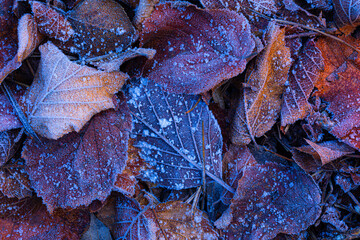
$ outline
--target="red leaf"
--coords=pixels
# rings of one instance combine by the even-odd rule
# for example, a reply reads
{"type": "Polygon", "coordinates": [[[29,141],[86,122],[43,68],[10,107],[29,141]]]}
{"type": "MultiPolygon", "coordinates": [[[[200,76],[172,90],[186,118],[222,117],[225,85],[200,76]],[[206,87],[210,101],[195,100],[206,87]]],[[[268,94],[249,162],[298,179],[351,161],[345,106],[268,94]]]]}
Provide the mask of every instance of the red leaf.
{"type": "Polygon", "coordinates": [[[245,68],[247,62],[246,58],[250,57],[255,47],[255,43],[254,38],[250,31],[250,25],[243,15],[239,15],[234,12],[227,10],[201,10],[192,5],[183,5],[167,3],[158,5],[150,17],[144,22],[144,26],[140,41],[140,45],[145,47],[154,48],[157,52],[154,59],[148,61],[145,67],[145,73],[148,78],[160,84],[169,92],[196,94],[205,92],[215,87],[225,80],[233,77],[241,73],[245,68]]]}
{"type": "Polygon", "coordinates": [[[41,200],[37,198],[28,198],[20,200],[13,198],[7,198],[0,195],[0,239],[27,239],[46,240],[50,239],[59,240],[65,239],[74,240],[80,239],[81,235],[85,230],[90,221],[90,217],[88,212],[83,210],[75,210],[67,212],[63,210],[57,211],[51,216],[47,211],[45,206],[41,204],[41,200]]]}
{"type": "Polygon", "coordinates": [[[32,11],[33,13],[40,32],[50,37],[63,41],[67,41],[74,33],[74,31],[71,26],[67,19],[61,14],[52,9],[50,6],[38,1],[32,1],[31,3],[32,11]]]}
{"type": "Polygon", "coordinates": [[[311,40],[305,44],[303,49],[301,50],[297,59],[290,70],[288,81],[288,85],[285,90],[283,96],[283,101],[281,113],[281,125],[283,126],[294,123],[296,121],[305,118],[312,110],[312,108],[308,101],[308,100],[316,82],[320,77],[320,73],[323,69],[324,65],[320,50],[315,45],[315,41],[311,40]]]}
{"type": "Polygon", "coordinates": [[[320,203],[321,199],[320,190],[317,185],[310,176],[294,167],[285,167],[278,164],[270,163],[247,167],[244,172],[244,176],[239,180],[236,194],[232,200],[230,207],[231,210],[225,212],[223,216],[215,222],[215,225],[224,228],[225,235],[230,239],[269,239],[274,237],[279,233],[296,234],[313,224],[319,216],[321,212],[320,203]]]}
{"type": "Polygon", "coordinates": [[[87,205],[96,199],[103,201],[110,193],[117,176],[125,167],[127,159],[127,152],[129,132],[131,129],[131,117],[127,106],[122,98],[123,103],[119,103],[116,111],[112,110],[105,111],[95,115],[85,127],[78,133],[73,132],[68,134],[56,141],[43,139],[43,146],[30,139],[26,141],[22,154],[23,158],[25,158],[32,184],[39,197],[42,197],[49,210],[52,211],[57,207],[70,207],[74,208],[81,205],[87,205]]]}

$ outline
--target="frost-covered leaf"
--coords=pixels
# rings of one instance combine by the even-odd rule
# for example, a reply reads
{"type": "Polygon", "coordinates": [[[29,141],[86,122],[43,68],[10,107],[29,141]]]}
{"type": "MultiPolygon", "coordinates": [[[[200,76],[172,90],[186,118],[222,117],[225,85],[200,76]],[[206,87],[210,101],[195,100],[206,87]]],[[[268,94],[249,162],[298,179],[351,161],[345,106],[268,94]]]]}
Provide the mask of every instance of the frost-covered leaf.
{"type": "Polygon", "coordinates": [[[173,201],[157,204],[156,206],[148,205],[143,207],[134,199],[127,198],[120,196],[117,200],[116,209],[117,213],[114,228],[114,232],[117,239],[127,239],[131,240],[136,239],[184,239],[218,239],[218,235],[211,225],[205,213],[196,208],[194,210],[190,204],[178,201],[173,201]]]}
{"type": "Polygon", "coordinates": [[[17,149],[15,147],[15,140],[19,131],[15,130],[10,130],[12,131],[6,131],[0,132],[0,167],[8,161],[13,155],[17,149]]]}
{"type": "Polygon", "coordinates": [[[280,113],[281,105],[281,97],[287,78],[289,69],[291,65],[290,50],[285,45],[284,39],[285,35],[285,29],[280,30],[280,28],[274,24],[271,24],[267,34],[267,40],[268,44],[263,52],[257,57],[257,61],[247,70],[248,76],[246,84],[240,97],[240,102],[233,121],[232,140],[233,144],[246,145],[255,137],[259,137],[269,131],[276,121],[280,113]]]}
{"type": "Polygon", "coordinates": [[[22,156],[25,160],[32,185],[38,196],[43,198],[43,202],[47,205],[48,209],[52,211],[57,207],[70,207],[74,208],[81,205],[87,205],[96,199],[103,201],[110,194],[117,175],[121,173],[125,167],[127,159],[128,137],[131,130],[131,115],[124,99],[123,98],[115,110],[110,110],[104,111],[94,116],[86,126],[78,133],[74,132],[66,135],[58,140],[50,140],[42,139],[43,143],[42,145],[31,139],[27,140],[23,149],[22,156]]]}
{"type": "Polygon", "coordinates": [[[155,49],[157,52],[154,58],[146,63],[145,70],[145,76],[154,81],[161,84],[168,92],[196,94],[205,92],[219,85],[225,80],[233,77],[244,71],[247,62],[247,58],[251,55],[255,47],[254,37],[250,31],[250,26],[245,17],[229,10],[205,10],[199,9],[192,5],[187,6],[171,3],[167,3],[158,5],[150,17],[144,22],[144,26],[140,41],[141,46],[155,49]]]}
{"type": "Polygon", "coordinates": [[[314,149],[319,156],[323,165],[348,154],[351,154],[355,152],[355,150],[346,144],[336,141],[328,141],[317,144],[307,139],[305,139],[308,144],[314,149]]]}
{"type": "Polygon", "coordinates": [[[126,49],[137,37],[135,30],[121,5],[117,2],[112,0],[84,0],[70,11],[66,13],[67,18],[75,32],[72,36],[66,43],[58,42],[57,44],[62,47],[85,58],[103,55],[113,52],[120,52],[126,49]]]}
{"type": "MultiPolygon", "coordinates": [[[[30,14],[26,14],[21,17],[17,25],[12,15],[13,14],[9,14],[1,15],[2,11],[0,14],[0,28],[5,35],[5,36],[0,35],[0,84],[7,75],[21,66],[21,62],[32,53],[32,52],[38,45],[42,39],[42,35],[38,33],[37,27],[33,18],[30,14]]],[[[8,2],[13,2],[8,0],[5,4],[0,2],[0,5],[4,4],[4,13],[8,13],[11,11],[11,7],[7,6],[8,2]]]]}
{"type": "Polygon", "coordinates": [[[64,15],[59,13],[50,7],[50,6],[38,1],[32,1],[31,4],[33,14],[39,30],[42,33],[50,37],[63,41],[67,41],[74,33],[74,31],[71,26],[69,22],[64,15]]]}
{"type": "Polygon", "coordinates": [[[146,162],[141,158],[139,154],[140,150],[134,146],[135,139],[130,139],[129,141],[128,152],[128,159],[127,164],[125,168],[122,173],[117,176],[116,181],[114,185],[114,190],[118,191],[126,195],[130,195],[131,196],[135,194],[135,189],[136,185],[138,182],[136,178],[134,178],[141,174],[139,173],[144,170],[148,167],[146,162]]]}
{"type": "MultiPolygon", "coordinates": [[[[239,181],[243,175],[243,171],[245,167],[254,165],[257,163],[254,157],[246,146],[231,145],[226,153],[225,153],[223,161],[224,169],[224,181],[236,190],[239,181]]],[[[233,197],[234,194],[224,189],[221,199],[224,204],[230,205],[230,201],[233,197]]]]}
{"type": "Polygon", "coordinates": [[[231,209],[225,212],[222,217],[215,222],[215,225],[223,229],[224,234],[230,239],[270,239],[274,237],[279,233],[296,234],[312,225],[319,216],[321,212],[320,204],[321,198],[320,189],[309,175],[295,167],[285,167],[278,164],[270,163],[248,167],[244,170],[243,177],[239,180],[237,191],[230,206],[231,209]]]}
{"type": "Polygon", "coordinates": [[[31,197],[33,192],[31,188],[30,180],[28,174],[25,169],[25,163],[23,159],[19,160],[13,159],[10,161],[0,169],[0,191],[7,197],[11,198],[15,197],[21,199],[27,197],[31,197]]]}
{"type": "Polygon", "coordinates": [[[86,66],[82,66],[72,62],[57,48],[50,42],[40,46],[40,51],[42,55],[36,78],[33,83],[24,96],[22,101],[30,124],[36,132],[42,136],[52,139],[57,139],[65,134],[75,130],[79,132],[82,127],[89,121],[91,117],[100,111],[115,107],[112,100],[113,94],[119,91],[127,78],[127,75],[121,72],[109,72],[99,71],[93,68],[86,66]]]}
{"type": "Polygon", "coordinates": [[[341,27],[346,25],[350,25],[354,27],[358,26],[360,23],[360,1],[358,0],[333,0],[333,4],[335,12],[335,20],[337,24],[341,27]]]}
{"type": "Polygon", "coordinates": [[[152,181],[160,186],[172,189],[181,189],[195,187],[202,184],[203,167],[207,175],[221,184],[222,168],[222,138],[219,125],[206,104],[202,101],[198,102],[199,96],[170,94],[162,90],[161,87],[149,80],[142,78],[140,83],[134,83],[128,90],[130,108],[134,116],[134,129],[133,133],[136,134],[136,146],[141,149],[140,156],[153,167],[143,171],[141,178],[152,181]]]}
{"type": "Polygon", "coordinates": [[[121,195],[117,197],[115,205],[115,220],[112,231],[116,239],[136,240],[149,239],[155,239],[155,233],[157,226],[154,218],[152,212],[147,212],[149,205],[144,208],[134,199],[130,198],[121,195]]]}
{"type": "Polygon", "coordinates": [[[308,101],[308,99],[313,90],[315,84],[320,77],[320,71],[324,70],[324,65],[320,50],[315,46],[315,42],[313,40],[309,40],[300,51],[297,59],[290,70],[287,85],[283,95],[283,101],[281,111],[281,125],[284,126],[290,124],[292,124],[298,120],[303,119],[314,110],[308,101]]]}
{"type": "MultiPolygon", "coordinates": [[[[10,129],[20,128],[22,125],[17,115],[10,102],[6,96],[3,91],[0,90],[0,132],[5,131],[12,130],[10,129]]],[[[16,100],[18,101],[20,97],[24,94],[24,89],[20,88],[21,87],[15,88],[14,88],[10,86],[13,94],[16,100]]]]}
{"type": "Polygon", "coordinates": [[[0,195],[0,239],[27,239],[46,240],[50,239],[57,240],[67,239],[72,240],[78,240],[86,228],[90,220],[89,212],[82,210],[74,210],[70,211],[60,210],[51,215],[47,211],[45,206],[41,204],[41,199],[37,198],[27,198],[19,200],[15,198],[7,198],[0,195]]]}

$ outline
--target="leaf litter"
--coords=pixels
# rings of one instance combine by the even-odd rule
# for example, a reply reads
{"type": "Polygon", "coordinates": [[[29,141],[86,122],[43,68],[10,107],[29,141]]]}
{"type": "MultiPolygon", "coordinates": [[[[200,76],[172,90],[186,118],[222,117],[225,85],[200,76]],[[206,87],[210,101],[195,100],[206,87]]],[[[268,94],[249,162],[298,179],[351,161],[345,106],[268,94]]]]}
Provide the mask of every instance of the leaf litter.
{"type": "Polygon", "coordinates": [[[359,188],[360,182],[357,84],[359,63],[357,1],[337,0],[332,5],[325,1],[289,1],[203,0],[179,1],[137,0],[27,1],[0,0],[0,28],[0,78],[14,95],[9,102],[4,93],[0,92],[0,238],[47,239],[51,235],[55,239],[85,239],[89,236],[97,238],[102,232],[119,239],[272,239],[290,238],[345,239],[359,238],[359,188]],[[28,124],[40,135],[41,143],[23,133],[28,124]],[[18,106],[14,112],[11,105],[21,106],[27,117],[23,117],[18,106]]]}

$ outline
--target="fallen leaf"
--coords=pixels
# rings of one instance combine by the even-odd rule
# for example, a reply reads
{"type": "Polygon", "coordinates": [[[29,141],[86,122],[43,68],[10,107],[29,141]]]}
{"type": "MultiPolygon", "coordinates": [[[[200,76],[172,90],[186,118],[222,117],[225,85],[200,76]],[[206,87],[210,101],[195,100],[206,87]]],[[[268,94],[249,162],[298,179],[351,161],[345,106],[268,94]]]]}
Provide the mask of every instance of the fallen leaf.
{"type": "Polygon", "coordinates": [[[118,101],[116,110],[108,110],[95,115],[85,127],[78,133],[74,132],[66,135],[58,140],[50,140],[42,139],[43,145],[31,139],[27,140],[23,149],[22,156],[26,161],[27,169],[31,180],[32,186],[35,190],[38,196],[43,198],[43,201],[51,212],[58,207],[64,208],[69,207],[74,208],[83,205],[89,205],[93,200],[98,199],[103,202],[111,191],[116,180],[116,176],[122,172],[126,165],[129,133],[132,127],[131,120],[131,115],[124,99],[118,101]]]}
{"type": "Polygon", "coordinates": [[[346,224],[343,220],[340,220],[341,216],[341,214],[339,210],[334,207],[330,206],[326,206],[325,209],[324,213],[321,217],[321,221],[327,223],[329,223],[334,226],[337,230],[337,231],[344,232],[348,230],[348,226],[346,224]]]}
{"type": "Polygon", "coordinates": [[[115,238],[118,239],[138,240],[143,239],[156,239],[155,233],[157,228],[155,220],[152,216],[152,212],[147,212],[149,206],[144,208],[134,199],[120,195],[116,198],[115,209],[115,223],[114,221],[112,232],[115,238]]]}
{"type": "Polygon", "coordinates": [[[298,58],[294,63],[290,70],[287,85],[283,95],[283,101],[281,111],[281,125],[284,126],[295,123],[296,121],[304,118],[313,111],[312,107],[308,101],[316,83],[320,77],[320,72],[324,69],[324,65],[320,50],[315,46],[315,42],[312,40],[308,40],[300,51],[298,58]]]}
{"type": "Polygon", "coordinates": [[[121,52],[128,48],[137,38],[136,32],[124,10],[118,2],[111,0],[84,0],[78,4],[71,10],[66,13],[67,18],[75,32],[66,43],[60,42],[56,42],[59,47],[66,49],[71,52],[79,55],[83,58],[89,58],[104,55],[113,52],[121,52]]]}
{"type": "Polygon", "coordinates": [[[355,151],[354,149],[350,147],[346,144],[336,141],[328,141],[317,144],[307,139],[305,139],[308,144],[314,149],[319,156],[323,165],[324,165],[334,160],[346,155],[354,153],[355,151]]]}
{"type": "Polygon", "coordinates": [[[45,206],[41,204],[41,199],[37,198],[28,198],[19,200],[15,198],[7,198],[0,195],[0,239],[29,239],[48,240],[50,236],[55,240],[65,239],[74,240],[79,239],[90,221],[90,217],[87,211],[81,210],[76,210],[68,211],[60,210],[52,215],[48,213],[45,206]]]}
{"type": "Polygon", "coordinates": [[[320,215],[321,211],[320,205],[321,199],[320,189],[311,177],[302,171],[295,167],[285,167],[278,164],[270,163],[266,163],[248,167],[244,170],[243,177],[239,180],[237,191],[231,202],[230,210],[225,212],[222,217],[215,222],[215,226],[222,228],[224,233],[228,239],[269,239],[274,238],[278,233],[296,234],[312,225],[320,215]]]}
{"type": "Polygon", "coordinates": [[[6,131],[0,132],[0,167],[6,163],[13,155],[16,151],[18,149],[14,146],[16,145],[15,140],[19,132],[18,130],[13,130],[11,131],[6,131]]]}
{"type": "MultiPolygon", "coordinates": [[[[229,150],[225,154],[223,159],[224,177],[223,177],[225,182],[235,189],[237,189],[238,181],[242,178],[245,167],[250,166],[257,164],[257,163],[254,157],[246,146],[230,145],[229,150]]],[[[222,202],[227,205],[230,205],[230,202],[234,195],[234,194],[224,189],[221,198],[222,202]]]]}
{"type": "Polygon", "coordinates": [[[101,111],[115,107],[112,101],[113,94],[119,91],[127,78],[126,74],[119,72],[103,72],[87,66],[82,66],[72,62],[57,48],[50,42],[39,47],[42,56],[37,74],[32,85],[27,91],[22,100],[24,109],[30,124],[35,131],[42,136],[51,139],[57,139],[64,135],[74,130],[78,132],[89,121],[92,116],[101,111]]]}
{"type": "Polygon", "coordinates": [[[57,39],[62,41],[66,41],[75,33],[69,22],[64,15],[59,13],[44,3],[36,1],[32,1],[31,4],[32,11],[39,30],[43,34],[49,37],[57,39]]]}
{"type": "Polygon", "coordinates": [[[116,223],[114,227],[114,230],[116,238],[129,239],[185,239],[218,239],[218,235],[214,228],[211,226],[206,214],[196,208],[192,208],[190,204],[179,201],[171,201],[158,204],[155,206],[148,205],[142,208],[136,200],[123,197],[119,197],[116,206],[116,223]]]}
{"type": "Polygon", "coordinates": [[[12,159],[0,169],[0,191],[4,195],[9,198],[13,198],[15,197],[19,199],[32,196],[33,192],[31,188],[30,180],[28,174],[25,169],[25,160],[18,160],[12,159]]]}
{"type": "Polygon", "coordinates": [[[229,79],[239,74],[244,71],[247,61],[255,48],[255,44],[254,37],[250,31],[250,26],[245,17],[229,10],[205,10],[199,9],[193,5],[184,5],[172,3],[168,3],[158,5],[152,14],[144,23],[143,30],[140,37],[140,46],[155,49],[157,52],[154,58],[146,63],[144,72],[144,76],[158,83],[168,91],[175,93],[183,93],[196,94],[205,92],[221,84],[224,80],[229,79]]]}
{"type": "Polygon", "coordinates": [[[270,130],[275,123],[280,113],[281,105],[281,98],[289,70],[292,62],[290,56],[290,50],[285,45],[284,39],[285,35],[285,29],[281,29],[273,23],[269,25],[267,36],[268,45],[264,50],[257,58],[256,62],[248,68],[248,78],[242,94],[240,97],[240,102],[235,115],[232,125],[232,140],[233,144],[246,145],[255,137],[260,137],[270,130]]]}
{"type": "MultiPolygon", "coordinates": [[[[0,132],[7,131],[13,129],[22,127],[22,124],[19,119],[10,102],[4,93],[0,89],[0,123],[1,121],[0,128],[0,132]]],[[[17,102],[24,93],[24,89],[20,87],[15,88],[11,87],[12,92],[15,97],[16,101],[17,99],[17,102]]]]}
{"type": "Polygon", "coordinates": [[[202,184],[203,170],[205,167],[206,175],[221,184],[222,160],[222,138],[219,125],[206,104],[202,101],[198,102],[199,96],[170,94],[163,91],[161,87],[149,80],[142,78],[139,83],[133,83],[128,90],[129,106],[134,117],[134,128],[133,132],[136,137],[136,143],[134,146],[141,149],[140,156],[153,167],[142,172],[141,178],[155,183],[159,186],[177,190],[199,186],[202,184]]]}
{"type": "Polygon", "coordinates": [[[333,3],[334,8],[335,12],[335,22],[337,23],[338,27],[342,27],[348,25],[349,25],[355,29],[359,24],[360,26],[360,13],[359,15],[360,7],[360,1],[358,0],[334,0],[333,3]]]}
{"type": "MultiPolygon", "coordinates": [[[[21,17],[16,28],[16,24],[12,24],[12,20],[5,18],[5,24],[11,24],[11,29],[8,29],[8,26],[2,28],[1,24],[0,27],[3,29],[7,29],[8,31],[4,31],[8,36],[1,38],[0,47],[0,83],[4,80],[7,75],[21,66],[21,62],[30,55],[42,40],[42,36],[38,32],[35,22],[33,18],[30,14],[26,14],[21,17]],[[12,34],[13,28],[18,29],[17,30],[17,34],[12,34]]],[[[0,19],[0,24],[4,21],[0,19]]]]}

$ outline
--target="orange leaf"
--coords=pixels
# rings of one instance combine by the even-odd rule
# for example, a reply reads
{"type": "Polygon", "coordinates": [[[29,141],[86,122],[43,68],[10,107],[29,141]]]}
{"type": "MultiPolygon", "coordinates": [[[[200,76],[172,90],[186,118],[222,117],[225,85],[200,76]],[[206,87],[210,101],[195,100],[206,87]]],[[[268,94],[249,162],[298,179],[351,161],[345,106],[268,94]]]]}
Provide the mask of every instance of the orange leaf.
{"type": "Polygon", "coordinates": [[[78,132],[91,117],[97,113],[104,110],[115,107],[112,98],[113,94],[119,91],[127,78],[126,74],[119,72],[107,72],[99,71],[90,67],[82,66],[72,62],[57,48],[50,42],[40,46],[40,51],[42,56],[37,74],[33,83],[23,98],[24,107],[31,125],[38,134],[51,139],[57,139],[65,134],[74,130],[78,132]]]}
{"type": "Polygon", "coordinates": [[[269,131],[276,121],[280,113],[281,103],[281,96],[286,82],[289,69],[291,65],[290,50],[285,45],[284,39],[285,35],[285,29],[281,29],[273,24],[268,31],[269,42],[263,53],[259,55],[255,64],[248,71],[249,78],[243,91],[233,124],[232,142],[236,144],[245,145],[249,143],[253,137],[259,137],[269,131]]]}

